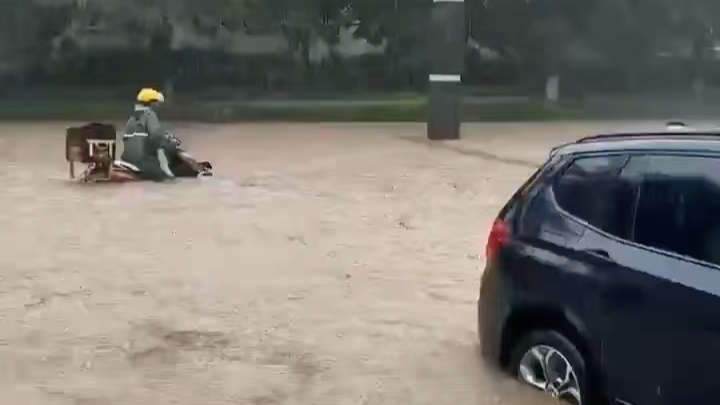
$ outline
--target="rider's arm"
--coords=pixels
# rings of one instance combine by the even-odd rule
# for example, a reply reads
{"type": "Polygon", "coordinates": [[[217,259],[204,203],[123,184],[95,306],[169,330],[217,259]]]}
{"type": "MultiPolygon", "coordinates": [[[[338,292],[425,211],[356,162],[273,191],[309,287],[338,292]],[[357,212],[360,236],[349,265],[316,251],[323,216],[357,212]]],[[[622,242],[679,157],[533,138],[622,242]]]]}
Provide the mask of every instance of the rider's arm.
{"type": "Polygon", "coordinates": [[[150,139],[149,140],[154,149],[160,148],[164,149],[168,147],[167,139],[157,116],[154,111],[148,111],[146,115],[146,126],[148,134],[150,139]]]}

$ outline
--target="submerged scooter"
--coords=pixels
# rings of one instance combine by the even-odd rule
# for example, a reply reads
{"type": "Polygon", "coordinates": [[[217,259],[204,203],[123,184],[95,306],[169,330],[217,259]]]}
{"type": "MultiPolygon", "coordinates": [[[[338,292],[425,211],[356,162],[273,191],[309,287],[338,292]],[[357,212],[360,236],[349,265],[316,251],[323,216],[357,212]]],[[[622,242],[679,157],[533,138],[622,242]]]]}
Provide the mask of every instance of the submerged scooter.
{"type": "MultiPolygon", "coordinates": [[[[116,131],[114,126],[106,124],[92,123],[82,127],[68,128],[66,135],[66,159],[69,164],[71,178],[76,178],[75,171],[75,162],[88,166],[79,176],[80,180],[84,182],[118,182],[143,181],[142,174],[138,167],[128,162],[116,158],[116,131]]],[[[212,176],[212,165],[206,161],[198,161],[180,147],[181,143],[180,139],[170,133],[166,133],[168,140],[175,145],[174,152],[169,154],[159,150],[159,159],[166,162],[164,169],[174,177],[184,178],[212,176]]]]}
{"type": "MultiPolygon", "coordinates": [[[[158,157],[164,170],[173,177],[183,178],[202,177],[207,177],[212,176],[212,165],[206,161],[198,161],[179,146],[182,144],[181,140],[171,133],[166,133],[169,142],[174,145],[173,152],[169,153],[158,149],[158,157]]],[[[111,181],[121,182],[124,181],[142,181],[141,171],[135,165],[115,158],[112,168],[111,181]]]]}

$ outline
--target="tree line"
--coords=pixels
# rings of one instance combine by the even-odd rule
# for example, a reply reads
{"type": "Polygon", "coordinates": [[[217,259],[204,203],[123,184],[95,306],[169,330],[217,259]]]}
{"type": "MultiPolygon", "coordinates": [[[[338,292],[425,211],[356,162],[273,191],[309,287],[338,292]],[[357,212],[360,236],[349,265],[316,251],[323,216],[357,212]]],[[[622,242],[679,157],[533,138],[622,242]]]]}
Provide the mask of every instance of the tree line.
{"type": "MultiPolygon", "coordinates": [[[[250,36],[273,35],[282,37],[287,45],[287,54],[252,64],[249,56],[239,59],[245,70],[267,72],[266,67],[282,65],[292,72],[291,82],[317,84],[319,78],[329,77],[323,69],[339,73],[339,82],[351,80],[340,73],[351,71],[360,72],[362,85],[367,85],[367,71],[382,76],[402,77],[398,86],[422,84],[425,76],[427,26],[432,0],[3,0],[0,6],[0,73],[16,72],[52,75],[91,55],[74,45],[78,32],[89,32],[98,27],[122,36],[128,45],[128,54],[152,65],[165,82],[177,81],[193,62],[184,61],[171,46],[180,25],[205,39],[206,47],[196,58],[207,59],[206,64],[220,65],[225,50],[223,38],[240,33],[250,36]],[[370,62],[357,58],[351,63],[331,54],[319,68],[312,61],[312,44],[321,41],[332,48],[350,27],[352,36],[373,45],[383,45],[383,52],[370,62]]],[[[648,69],[663,63],[684,83],[703,84],[713,76],[711,66],[715,57],[715,26],[720,14],[720,2],[713,0],[466,0],[469,67],[465,75],[479,84],[524,83],[542,88],[551,77],[563,77],[563,83],[578,83],[576,87],[595,82],[594,75],[607,76],[618,88],[633,90],[643,85],[648,69]]],[[[207,76],[219,76],[218,69],[209,69],[207,76]]]]}

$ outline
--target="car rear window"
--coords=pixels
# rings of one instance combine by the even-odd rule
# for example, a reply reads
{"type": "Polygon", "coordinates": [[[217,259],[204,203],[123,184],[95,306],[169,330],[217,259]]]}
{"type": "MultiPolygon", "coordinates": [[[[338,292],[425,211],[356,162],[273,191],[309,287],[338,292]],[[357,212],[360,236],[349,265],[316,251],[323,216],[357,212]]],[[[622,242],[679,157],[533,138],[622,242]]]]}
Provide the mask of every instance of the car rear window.
{"type": "Polygon", "coordinates": [[[498,218],[506,218],[510,211],[515,207],[517,202],[525,198],[532,190],[540,178],[553,164],[552,156],[548,161],[539,167],[517,190],[501,210],[498,218]]]}
{"type": "Polygon", "coordinates": [[[635,189],[630,183],[619,178],[619,173],[622,167],[626,164],[628,157],[624,155],[612,155],[610,156],[597,156],[576,158],[554,184],[552,188],[557,204],[568,214],[612,235],[626,239],[630,238],[632,230],[633,207],[635,200],[635,189]]]}

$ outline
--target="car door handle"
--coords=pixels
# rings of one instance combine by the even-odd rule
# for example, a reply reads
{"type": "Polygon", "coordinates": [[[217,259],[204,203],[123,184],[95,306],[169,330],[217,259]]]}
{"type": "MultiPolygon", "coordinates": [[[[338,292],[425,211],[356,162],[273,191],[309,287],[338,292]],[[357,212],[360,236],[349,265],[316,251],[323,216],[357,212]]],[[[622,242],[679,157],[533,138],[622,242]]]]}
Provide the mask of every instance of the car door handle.
{"type": "Polygon", "coordinates": [[[610,258],[610,256],[609,252],[603,249],[587,249],[583,251],[587,253],[588,253],[605,258],[610,258]]]}

